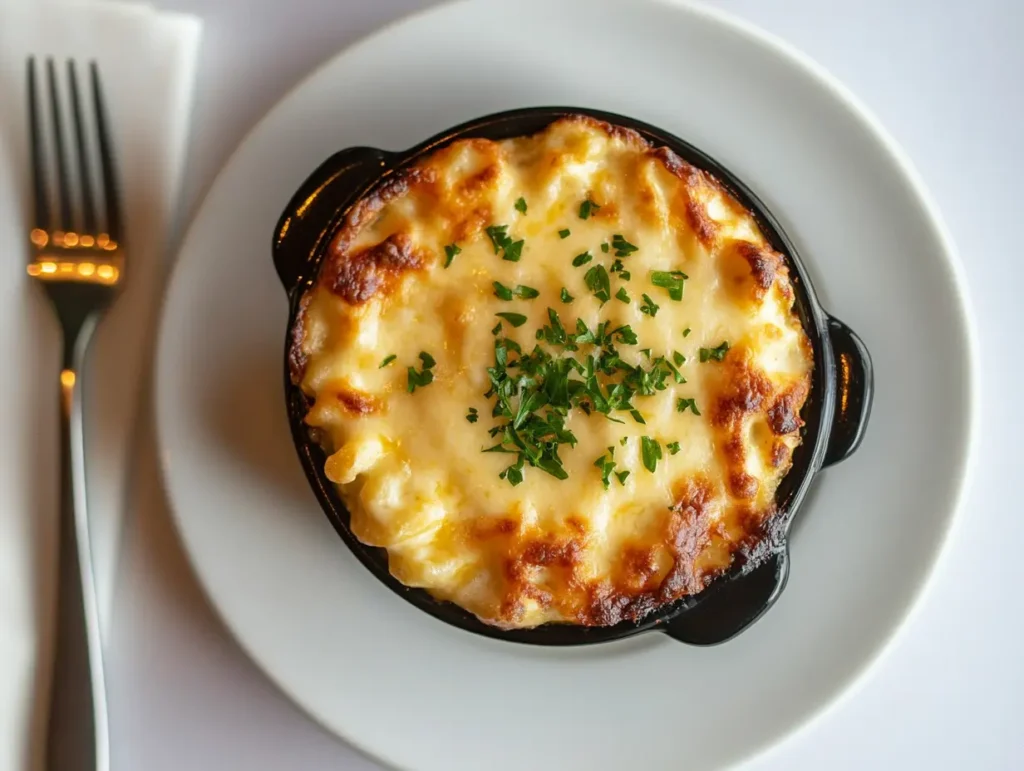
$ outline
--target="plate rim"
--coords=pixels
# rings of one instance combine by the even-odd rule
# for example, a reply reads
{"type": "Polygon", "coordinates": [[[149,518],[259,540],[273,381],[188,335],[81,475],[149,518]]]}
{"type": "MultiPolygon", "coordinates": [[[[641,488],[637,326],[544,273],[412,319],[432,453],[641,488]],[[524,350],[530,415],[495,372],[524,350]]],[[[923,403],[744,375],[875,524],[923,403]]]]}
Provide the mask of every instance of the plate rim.
{"type": "MultiPolygon", "coordinates": [[[[900,615],[866,656],[802,717],[732,761],[735,767],[769,758],[814,728],[857,695],[896,647],[931,595],[938,575],[948,560],[952,538],[962,525],[964,504],[975,473],[981,406],[979,398],[981,383],[977,324],[963,262],[952,235],[932,195],[907,152],[888,131],[872,110],[846,85],[809,54],[779,36],[730,11],[693,0],[644,0],[649,6],[660,6],[707,20],[727,33],[740,36],[800,69],[842,106],[850,119],[859,121],[907,184],[920,211],[941,246],[942,260],[956,299],[966,373],[959,433],[963,436],[958,455],[954,493],[933,550],[918,580],[909,586],[908,598],[900,615]]],[[[165,386],[160,375],[169,345],[168,305],[174,286],[183,272],[180,265],[200,217],[217,186],[250,141],[286,102],[342,59],[379,43],[396,29],[432,15],[441,15],[461,6],[498,4],[499,0],[446,0],[398,16],[337,50],[302,76],[263,112],[239,140],[190,210],[190,217],[174,250],[173,261],[160,296],[156,345],[154,349],[151,410],[160,477],[172,521],[188,563],[209,606],[236,643],[269,681],[312,721],[368,759],[389,769],[400,769],[395,760],[364,744],[360,739],[316,714],[263,660],[235,628],[217,602],[191,549],[180,516],[171,496],[169,459],[165,453],[165,386]]]]}

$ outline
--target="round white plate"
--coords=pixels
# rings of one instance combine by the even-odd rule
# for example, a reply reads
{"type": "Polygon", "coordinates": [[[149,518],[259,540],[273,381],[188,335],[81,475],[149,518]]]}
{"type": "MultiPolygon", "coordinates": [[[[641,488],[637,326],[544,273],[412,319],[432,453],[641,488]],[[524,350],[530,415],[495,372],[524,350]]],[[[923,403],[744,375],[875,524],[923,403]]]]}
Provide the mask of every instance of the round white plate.
{"type": "Polygon", "coordinates": [[[971,335],[954,251],[918,182],[893,144],[847,94],[809,61],[758,32],[718,13],[686,6],[594,0],[455,3],[390,26],[329,62],[294,90],[250,134],[220,174],[190,229],[167,297],[158,355],[157,411],[168,490],[185,546],[210,597],[242,645],[275,682],[318,721],[373,755],[400,767],[423,769],[712,768],[732,763],[775,742],[834,700],[881,651],[917,599],[945,538],[962,488],[974,414],[971,335]],[[687,647],[658,634],[586,649],[557,650],[523,647],[469,635],[430,618],[385,589],[350,555],[318,508],[293,451],[283,405],[282,358],[286,303],[269,258],[272,229],[291,193],[317,164],[337,149],[362,143],[400,150],[454,123],[497,110],[541,104],[581,105],[621,112],[666,128],[709,152],[738,174],[767,202],[797,244],[827,308],[860,333],[874,355],[877,391],[866,442],[850,460],[824,474],[802,513],[792,544],[793,569],[788,588],[772,612],[736,640],[711,650],[687,647]]]}

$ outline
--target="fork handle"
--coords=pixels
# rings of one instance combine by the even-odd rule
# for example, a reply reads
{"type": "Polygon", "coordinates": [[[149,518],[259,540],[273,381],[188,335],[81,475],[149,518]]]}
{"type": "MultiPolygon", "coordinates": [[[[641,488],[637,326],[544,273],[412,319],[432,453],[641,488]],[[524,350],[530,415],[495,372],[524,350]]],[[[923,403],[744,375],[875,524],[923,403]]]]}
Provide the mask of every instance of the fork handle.
{"type": "Polygon", "coordinates": [[[81,356],[68,356],[60,377],[61,435],[61,504],[59,528],[59,571],[55,634],[55,656],[46,743],[47,771],[109,771],[109,743],[100,630],[88,522],[85,484],[83,426],[78,368],[75,363],[81,356]]]}

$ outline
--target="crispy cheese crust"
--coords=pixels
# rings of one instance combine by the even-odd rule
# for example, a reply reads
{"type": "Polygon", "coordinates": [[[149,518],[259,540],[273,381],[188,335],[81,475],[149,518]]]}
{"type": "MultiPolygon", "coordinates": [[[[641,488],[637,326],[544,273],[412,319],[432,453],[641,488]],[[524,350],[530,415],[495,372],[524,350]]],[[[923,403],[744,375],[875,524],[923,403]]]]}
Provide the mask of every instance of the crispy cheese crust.
{"type": "Polygon", "coordinates": [[[768,245],[752,217],[712,176],[627,130],[581,116],[560,119],[537,135],[501,141],[458,140],[386,180],[354,205],[333,241],[316,284],[304,297],[291,352],[292,378],[312,400],[306,420],[329,454],[325,469],[351,512],[351,530],[362,542],[388,549],[390,570],[400,581],[461,605],[491,625],[524,628],[548,622],[606,625],[639,618],[664,604],[701,590],[759,537],[800,439],[800,412],[809,392],[813,350],[793,309],[793,292],[786,264],[768,245]],[[582,343],[572,352],[547,346],[537,331],[549,322],[551,308],[566,328],[630,325],[637,344],[616,343],[624,366],[649,367],[653,356],[683,362],[658,390],[632,399],[644,423],[624,412],[601,415],[584,402],[568,410],[563,421],[576,443],[560,445],[563,479],[525,463],[520,485],[500,476],[516,456],[482,450],[496,444],[488,430],[500,423],[488,368],[495,366],[495,340],[507,337],[528,353],[537,344],[555,357],[585,358],[593,347],[582,343]],[[597,297],[585,277],[594,265],[614,266],[616,249],[602,250],[617,234],[635,248],[610,275],[611,299],[597,297]],[[520,260],[507,259],[486,229],[504,224],[509,241],[522,240],[520,260]],[[655,272],[682,271],[686,277],[681,301],[651,279],[655,272]],[[501,300],[494,284],[533,288],[539,296],[501,300]],[[615,466],[606,489],[597,460],[611,453],[615,466]],[[409,367],[433,377],[410,392],[409,367]],[[520,313],[528,320],[516,328],[495,313],[520,313]],[[652,472],[643,456],[656,443],[661,455],[652,472]],[[586,251],[592,258],[578,267],[572,261],[586,251]],[[659,308],[642,310],[645,294],[659,308]]]}

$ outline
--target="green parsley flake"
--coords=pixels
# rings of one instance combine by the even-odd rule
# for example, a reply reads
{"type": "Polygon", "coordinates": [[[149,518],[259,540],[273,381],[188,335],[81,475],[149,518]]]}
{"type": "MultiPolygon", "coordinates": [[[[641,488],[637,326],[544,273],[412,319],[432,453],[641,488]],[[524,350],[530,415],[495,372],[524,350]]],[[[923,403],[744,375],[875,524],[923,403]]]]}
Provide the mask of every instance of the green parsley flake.
{"type": "Polygon", "coordinates": [[[600,206],[588,198],[581,203],[579,210],[579,217],[584,220],[586,220],[595,212],[601,208],[600,206]]]}
{"type": "MultiPolygon", "coordinates": [[[[614,470],[616,464],[612,455],[606,455],[604,454],[595,460],[593,465],[601,470],[601,479],[604,489],[609,489],[610,483],[610,478],[614,470]]],[[[608,449],[613,451],[613,448],[608,449]]]]}
{"type": "Polygon", "coordinates": [[[688,336],[691,332],[692,331],[690,327],[688,327],[684,329],[682,334],[684,338],[688,336]]]}
{"type": "Polygon", "coordinates": [[[686,359],[684,355],[677,351],[673,352],[673,361],[677,366],[681,366],[685,363],[686,359]]]}
{"type": "Polygon", "coordinates": [[[684,281],[689,277],[681,271],[652,271],[651,276],[651,281],[653,285],[663,288],[667,290],[670,298],[675,301],[681,301],[683,296],[684,281]]]}
{"type": "Polygon", "coordinates": [[[654,439],[646,435],[641,437],[641,452],[643,464],[648,471],[652,473],[656,471],[658,461],[662,459],[662,450],[660,444],[654,439]]]}
{"type": "Polygon", "coordinates": [[[571,264],[575,267],[579,267],[589,262],[593,259],[591,254],[588,250],[576,256],[573,260],[571,264]]]}
{"type": "Polygon", "coordinates": [[[622,302],[627,304],[630,303],[631,299],[626,291],[625,287],[620,287],[618,291],[616,292],[615,297],[622,302]]]}
{"type": "Polygon", "coordinates": [[[509,322],[513,327],[517,328],[523,325],[527,321],[527,317],[522,314],[510,312],[502,312],[494,314],[497,316],[509,322]]]}
{"type": "Polygon", "coordinates": [[[603,242],[600,247],[602,252],[604,253],[608,253],[610,248],[608,243],[607,242],[603,242]]]}
{"type": "Polygon", "coordinates": [[[514,205],[515,209],[522,214],[527,214],[527,204],[524,198],[520,196],[517,200],[514,205]]]}
{"type": "Polygon", "coordinates": [[[621,234],[614,234],[611,243],[611,247],[615,249],[615,257],[626,257],[638,250],[638,247],[625,240],[621,234]]]}
{"type": "Polygon", "coordinates": [[[470,423],[476,423],[478,419],[478,412],[476,408],[470,407],[466,416],[466,420],[470,423]]]}
{"type": "Polygon", "coordinates": [[[382,368],[386,367],[397,359],[397,355],[391,354],[383,359],[378,368],[382,368]]]}
{"type": "Polygon", "coordinates": [[[575,298],[563,287],[560,293],[560,298],[562,302],[567,304],[572,302],[575,298]]]}
{"type": "Polygon", "coordinates": [[[521,239],[510,244],[504,249],[503,260],[515,262],[518,262],[521,258],[522,249],[525,241],[521,239]]]}
{"type": "Polygon", "coordinates": [[[503,259],[509,261],[518,262],[521,257],[524,240],[513,241],[507,234],[508,225],[491,225],[484,230],[491,241],[495,254],[503,252],[503,259]]]}
{"type": "Polygon", "coordinates": [[[679,398],[677,402],[676,408],[678,412],[683,413],[690,409],[694,415],[700,416],[701,414],[695,402],[695,398],[679,398]]]}
{"type": "Polygon", "coordinates": [[[569,229],[562,229],[558,231],[560,238],[564,240],[566,238],[572,233],[569,229]]]}
{"type": "Polygon", "coordinates": [[[703,363],[711,360],[720,362],[724,360],[725,356],[729,349],[729,343],[724,340],[721,344],[713,348],[707,348],[701,347],[699,350],[699,360],[703,363]]]}
{"type": "Polygon", "coordinates": [[[584,278],[585,283],[595,297],[603,304],[609,301],[611,295],[609,275],[603,265],[595,265],[587,271],[584,278]]]}
{"type": "Polygon", "coordinates": [[[409,393],[413,393],[417,387],[424,387],[433,382],[433,374],[430,370],[434,367],[436,363],[433,357],[428,352],[421,352],[419,355],[423,365],[422,372],[417,372],[413,366],[407,367],[407,389],[409,393]]]}
{"type": "Polygon", "coordinates": [[[460,254],[462,250],[457,244],[454,243],[444,246],[445,256],[444,268],[448,268],[456,255],[460,254]]]}
{"type": "Polygon", "coordinates": [[[507,233],[508,225],[490,225],[485,231],[491,241],[494,248],[494,253],[497,254],[506,246],[512,242],[507,233]]]}
{"type": "Polygon", "coordinates": [[[680,444],[677,440],[677,442],[668,443],[665,448],[673,455],[677,454],[680,450],[680,444]]]}
{"type": "Polygon", "coordinates": [[[640,312],[653,318],[657,313],[660,307],[645,293],[642,296],[643,302],[640,307],[640,312]]]}
{"type": "Polygon", "coordinates": [[[504,301],[510,301],[517,297],[521,299],[533,299],[539,296],[539,291],[531,287],[520,285],[514,288],[510,288],[503,285],[499,282],[495,281],[493,284],[495,296],[504,301]]]}
{"type": "Polygon", "coordinates": [[[495,297],[496,296],[503,301],[510,301],[514,299],[514,294],[512,290],[499,282],[495,281],[493,283],[495,297]]]}

